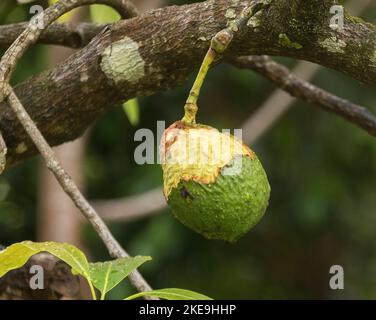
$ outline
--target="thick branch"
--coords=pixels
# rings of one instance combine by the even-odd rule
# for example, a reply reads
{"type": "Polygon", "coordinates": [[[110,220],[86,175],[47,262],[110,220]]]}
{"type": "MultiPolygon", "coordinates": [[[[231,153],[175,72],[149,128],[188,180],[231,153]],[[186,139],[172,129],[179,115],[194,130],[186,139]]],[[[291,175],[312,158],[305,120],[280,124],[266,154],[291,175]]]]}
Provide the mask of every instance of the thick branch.
{"type": "MultiPolygon", "coordinates": [[[[214,34],[225,27],[235,12],[239,13],[248,1],[210,0],[205,2],[179,7],[175,6],[153,11],[149,14],[113,25],[100,34],[86,47],[55,68],[30,79],[15,88],[16,93],[51,145],[56,145],[77,137],[96,119],[114,105],[136,96],[146,95],[173,88],[185,81],[188,75],[198,66],[204,55],[214,34]]],[[[229,58],[241,55],[264,54],[287,56],[311,61],[343,72],[365,83],[376,84],[376,63],[374,59],[376,44],[376,31],[373,25],[347,17],[344,29],[335,31],[329,28],[329,8],[333,1],[321,1],[319,6],[315,0],[294,1],[274,0],[270,8],[252,19],[249,29],[236,38],[227,53],[229,58]]],[[[36,152],[34,147],[5,105],[1,104],[0,125],[9,150],[8,166],[36,152]]]]}

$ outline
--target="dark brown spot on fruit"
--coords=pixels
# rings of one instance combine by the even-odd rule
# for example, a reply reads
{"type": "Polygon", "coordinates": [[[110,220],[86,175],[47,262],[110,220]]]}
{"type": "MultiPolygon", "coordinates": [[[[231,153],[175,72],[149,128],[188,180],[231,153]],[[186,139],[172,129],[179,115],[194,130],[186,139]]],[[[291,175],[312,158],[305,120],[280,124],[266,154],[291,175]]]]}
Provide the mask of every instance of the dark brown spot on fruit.
{"type": "Polygon", "coordinates": [[[180,190],[181,196],[185,199],[189,198],[193,200],[193,197],[186,188],[187,187],[182,187],[180,190]]]}

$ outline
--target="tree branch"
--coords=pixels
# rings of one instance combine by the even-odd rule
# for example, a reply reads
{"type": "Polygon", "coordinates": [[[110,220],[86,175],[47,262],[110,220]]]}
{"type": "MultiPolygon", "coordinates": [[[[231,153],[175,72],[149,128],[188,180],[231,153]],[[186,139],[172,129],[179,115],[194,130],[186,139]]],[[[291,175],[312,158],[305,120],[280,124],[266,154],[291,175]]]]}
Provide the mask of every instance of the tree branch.
{"type": "MultiPolygon", "coordinates": [[[[94,121],[113,106],[136,96],[148,95],[173,88],[185,81],[189,74],[198,66],[210,43],[210,39],[232,19],[234,12],[240,13],[247,1],[209,0],[204,2],[183,6],[166,7],[127,21],[121,21],[103,31],[86,47],[58,66],[26,81],[15,88],[16,93],[50,144],[55,145],[77,138],[94,121]]],[[[333,1],[322,1],[319,6],[315,0],[292,1],[273,0],[269,9],[262,12],[252,19],[248,30],[235,38],[227,53],[228,58],[252,54],[266,54],[286,56],[312,61],[345,73],[365,83],[376,85],[376,64],[373,57],[376,44],[376,35],[375,26],[346,16],[345,29],[335,31],[329,28],[329,8],[333,1]],[[286,41],[286,36],[291,42],[286,41]]],[[[8,165],[35,154],[36,150],[5,104],[1,104],[0,125],[9,150],[8,165]]]]}
{"type": "MultiPolygon", "coordinates": [[[[41,35],[36,41],[40,43],[62,45],[74,48],[79,48],[88,44],[92,38],[100,32],[106,25],[100,25],[93,23],[85,23],[53,23],[47,30],[42,30],[41,35]]],[[[124,19],[135,17],[138,15],[138,9],[128,0],[98,0],[88,1],[82,0],[77,2],[80,6],[85,5],[89,5],[95,3],[107,5],[115,9],[120,15],[124,19]]],[[[10,46],[25,29],[29,26],[29,22],[23,22],[9,25],[0,26],[0,46],[10,46]]]]}
{"type": "Polygon", "coordinates": [[[235,66],[254,70],[270,80],[282,89],[286,91],[295,97],[307,102],[315,104],[327,111],[334,113],[365,130],[371,135],[376,136],[376,117],[365,108],[338,97],[299,78],[291,73],[288,68],[275,62],[267,56],[249,56],[238,58],[232,61],[235,66]]]}
{"type": "MultiPolygon", "coordinates": [[[[65,23],[61,23],[55,22],[43,31],[37,42],[43,44],[61,45],[73,48],[80,48],[85,46],[107,26],[88,22],[72,23],[73,22],[65,23]]],[[[12,24],[0,26],[0,47],[6,47],[10,46],[21,33],[26,29],[29,24],[28,22],[23,22],[12,24]]]]}

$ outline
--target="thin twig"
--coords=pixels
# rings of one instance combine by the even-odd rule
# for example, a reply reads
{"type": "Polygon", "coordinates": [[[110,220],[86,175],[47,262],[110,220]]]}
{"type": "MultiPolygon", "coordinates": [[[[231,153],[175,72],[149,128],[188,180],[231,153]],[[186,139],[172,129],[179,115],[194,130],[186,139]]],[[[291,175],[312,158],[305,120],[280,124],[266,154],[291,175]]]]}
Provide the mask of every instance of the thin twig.
{"type": "MultiPolygon", "coordinates": [[[[49,24],[56,20],[56,18],[52,18],[52,22],[44,16],[50,14],[48,8],[43,14],[43,22],[41,32],[41,36],[34,40],[42,43],[55,44],[68,46],[74,48],[82,47],[89,43],[89,41],[103,29],[107,25],[100,25],[93,23],[87,23],[85,22],[76,24],[68,23],[54,23],[47,29],[46,29],[49,24]]],[[[126,19],[138,16],[138,9],[128,0],[74,0],[75,4],[72,5],[68,11],[79,6],[94,4],[102,4],[107,5],[115,9],[120,15],[122,19],[126,19]]],[[[20,35],[23,32],[30,26],[30,22],[23,22],[8,25],[0,26],[0,46],[4,46],[12,44],[20,35]]]]}
{"type": "MultiPolygon", "coordinates": [[[[18,60],[30,45],[36,41],[41,33],[41,29],[38,28],[38,21],[32,20],[27,28],[16,40],[6,52],[0,62],[1,95],[8,103],[16,115],[18,119],[42,155],[45,161],[47,166],[53,173],[63,189],[82,213],[90,222],[106,246],[109,252],[112,257],[124,257],[128,255],[113,236],[107,226],[91,206],[82,194],[70,176],[63,169],[51,148],[35,124],[26,111],[11,87],[8,82],[18,60]]],[[[94,3],[101,3],[102,0],[97,1],[95,0],[65,0],[57,3],[46,10],[43,16],[44,27],[49,25],[63,14],[79,6],[94,3]]],[[[129,275],[130,282],[140,291],[149,291],[151,288],[139,272],[136,270],[129,275]]],[[[114,2],[105,0],[106,3],[114,2]]]]}
{"type": "Polygon", "coordinates": [[[352,123],[363,129],[371,135],[376,136],[376,117],[364,107],[358,105],[336,96],[301,79],[292,74],[289,69],[275,62],[267,56],[250,56],[246,57],[241,57],[233,60],[232,63],[239,68],[245,68],[255,70],[270,80],[278,86],[289,93],[293,96],[307,102],[316,104],[326,111],[337,114],[352,123]]]}
{"type": "MultiPolygon", "coordinates": [[[[115,258],[128,256],[127,252],[123,249],[111,233],[107,226],[88,202],[82,194],[68,173],[63,169],[51,148],[38,129],[35,124],[26,111],[10,86],[7,86],[7,101],[9,105],[15,113],[18,119],[38,149],[45,161],[47,166],[55,176],[63,189],[72,200],[76,206],[92,225],[106,246],[111,256],[115,258]]],[[[138,271],[134,271],[129,277],[133,285],[140,291],[146,291],[150,290],[150,286],[146,282],[138,271]]]]}
{"type": "MultiPolygon", "coordinates": [[[[38,43],[47,44],[60,45],[75,48],[81,48],[87,45],[99,32],[103,30],[106,24],[98,24],[89,22],[65,23],[54,22],[43,31],[37,41],[38,43]]],[[[16,39],[28,26],[30,22],[22,22],[18,23],[0,26],[0,47],[10,46],[16,39]]]]}

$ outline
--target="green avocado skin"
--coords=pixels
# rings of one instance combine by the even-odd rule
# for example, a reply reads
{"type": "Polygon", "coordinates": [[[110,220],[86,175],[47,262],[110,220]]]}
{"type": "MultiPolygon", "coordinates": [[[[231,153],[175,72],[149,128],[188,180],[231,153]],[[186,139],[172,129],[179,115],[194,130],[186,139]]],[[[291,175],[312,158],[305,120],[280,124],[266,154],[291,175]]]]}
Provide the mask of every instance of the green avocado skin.
{"type": "Polygon", "coordinates": [[[169,196],[168,203],[175,217],[186,226],[194,230],[209,239],[218,239],[233,243],[250,230],[262,217],[268,205],[270,193],[270,186],[265,172],[260,162],[257,158],[251,159],[246,156],[242,156],[242,162],[241,171],[236,175],[223,175],[224,170],[233,165],[234,159],[222,169],[216,181],[211,184],[203,184],[193,181],[180,181],[177,187],[172,190],[169,196]]]}

